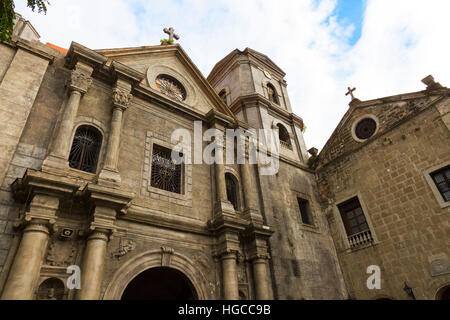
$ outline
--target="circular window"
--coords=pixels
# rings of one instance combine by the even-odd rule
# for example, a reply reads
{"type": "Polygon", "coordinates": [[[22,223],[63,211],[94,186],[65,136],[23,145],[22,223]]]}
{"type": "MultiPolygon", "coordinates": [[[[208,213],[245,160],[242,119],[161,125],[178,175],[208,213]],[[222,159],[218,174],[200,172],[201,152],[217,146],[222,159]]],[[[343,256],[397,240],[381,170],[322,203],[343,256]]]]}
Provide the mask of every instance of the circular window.
{"type": "Polygon", "coordinates": [[[186,99],[186,92],[184,88],[179,81],[172,77],[168,75],[162,74],[164,75],[159,75],[156,79],[156,87],[160,89],[160,91],[170,97],[179,101],[182,101],[186,99]]]}
{"type": "Polygon", "coordinates": [[[364,118],[358,122],[355,128],[355,134],[357,138],[361,140],[365,140],[373,136],[375,133],[377,129],[377,123],[374,119],[370,118],[364,118]]]}

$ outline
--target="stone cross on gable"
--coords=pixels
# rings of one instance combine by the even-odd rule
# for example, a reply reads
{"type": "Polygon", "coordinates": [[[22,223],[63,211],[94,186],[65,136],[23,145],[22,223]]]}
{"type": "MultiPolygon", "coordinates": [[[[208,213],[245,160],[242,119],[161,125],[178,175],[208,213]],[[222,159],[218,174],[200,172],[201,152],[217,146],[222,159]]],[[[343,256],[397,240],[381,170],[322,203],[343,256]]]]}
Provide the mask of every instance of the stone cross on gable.
{"type": "Polygon", "coordinates": [[[167,34],[169,35],[169,41],[172,42],[174,38],[177,40],[179,40],[179,36],[178,35],[174,33],[174,28],[172,27],[168,28],[164,28],[163,31],[167,34]]]}
{"type": "Polygon", "coordinates": [[[349,90],[346,94],[346,96],[350,94],[353,102],[354,99],[355,101],[355,95],[354,97],[353,91],[357,90],[356,89],[356,88],[351,89],[349,86],[348,89],[349,90]]]}

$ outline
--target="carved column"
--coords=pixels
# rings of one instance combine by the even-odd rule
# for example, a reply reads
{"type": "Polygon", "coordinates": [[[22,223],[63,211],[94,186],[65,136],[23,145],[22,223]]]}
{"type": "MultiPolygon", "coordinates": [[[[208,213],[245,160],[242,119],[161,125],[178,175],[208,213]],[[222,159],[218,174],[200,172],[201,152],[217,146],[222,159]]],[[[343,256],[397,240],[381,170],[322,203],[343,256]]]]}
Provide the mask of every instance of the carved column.
{"type": "Polygon", "coordinates": [[[100,292],[104,266],[107,244],[109,240],[109,232],[105,230],[99,230],[95,229],[88,238],[83,257],[83,260],[81,268],[81,287],[79,291],[77,291],[76,298],[78,300],[98,300],[100,297],[100,292]]]}
{"type": "Polygon", "coordinates": [[[132,98],[131,92],[131,85],[123,81],[118,80],[116,86],[113,90],[113,112],[110,126],[110,130],[106,154],[104,167],[99,176],[99,180],[103,180],[110,181],[114,183],[120,183],[121,179],[118,169],[118,162],[120,139],[121,133],[123,112],[127,109],[129,102],[132,98]]]}
{"type": "Polygon", "coordinates": [[[256,299],[259,300],[266,300],[270,299],[269,290],[269,286],[267,278],[268,274],[267,269],[267,257],[260,256],[262,257],[257,257],[252,261],[253,267],[253,271],[255,287],[256,299]]]}
{"type": "Polygon", "coordinates": [[[2,300],[28,300],[32,299],[37,280],[38,280],[41,266],[46,249],[49,237],[49,224],[54,224],[55,213],[59,205],[59,199],[48,195],[35,195],[30,205],[30,211],[26,213],[23,223],[25,224],[22,238],[11,267],[10,272],[1,297],[2,300]]]}
{"type": "Polygon", "coordinates": [[[238,282],[237,267],[236,265],[237,261],[237,255],[235,251],[227,251],[221,255],[222,270],[223,292],[223,300],[238,300],[239,298],[238,282]]]}
{"type": "Polygon", "coordinates": [[[44,166],[49,165],[53,167],[67,167],[68,163],[67,161],[72,141],[71,137],[75,118],[76,118],[80,102],[82,95],[86,93],[92,82],[91,73],[92,75],[93,68],[80,62],[78,62],[75,68],[72,72],[69,84],[69,98],[67,103],[63,112],[61,123],[55,139],[52,146],[49,156],[44,162],[44,166]]]}

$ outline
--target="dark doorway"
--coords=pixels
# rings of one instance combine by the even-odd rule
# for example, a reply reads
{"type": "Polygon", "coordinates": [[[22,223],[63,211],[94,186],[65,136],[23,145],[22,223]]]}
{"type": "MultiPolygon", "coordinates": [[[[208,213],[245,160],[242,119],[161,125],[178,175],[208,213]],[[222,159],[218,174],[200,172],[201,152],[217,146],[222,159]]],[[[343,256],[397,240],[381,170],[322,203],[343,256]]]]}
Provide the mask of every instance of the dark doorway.
{"type": "Polygon", "coordinates": [[[190,282],[185,275],[178,271],[170,268],[158,267],[146,270],[137,276],[129,283],[124,292],[121,299],[124,300],[193,300],[197,299],[195,292],[190,282]]]}

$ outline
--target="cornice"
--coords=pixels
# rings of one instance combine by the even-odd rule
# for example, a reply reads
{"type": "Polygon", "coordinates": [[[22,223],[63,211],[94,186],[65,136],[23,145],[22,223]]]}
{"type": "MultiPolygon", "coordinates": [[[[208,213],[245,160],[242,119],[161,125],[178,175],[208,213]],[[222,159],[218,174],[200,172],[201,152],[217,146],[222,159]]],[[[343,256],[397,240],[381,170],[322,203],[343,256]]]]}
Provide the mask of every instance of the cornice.
{"type": "Polygon", "coordinates": [[[112,61],[111,66],[111,72],[114,78],[118,78],[126,80],[132,84],[135,85],[139,83],[145,78],[144,74],[136,70],[121,63],[116,61],[112,61]]]}
{"type": "Polygon", "coordinates": [[[208,230],[206,222],[201,221],[185,217],[183,217],[162,212],[132,205],[127,210],[126,214],[120,215],[118,219],[150,225],[169,229],[177,231],[187,232],[209,236],[211,236],[211,232],[208,230]]]}
{"type": "Polygon", "coordinates": [[[409,93],[390,96],[365,101],[361,101],[354,105],[353,109],[363,108],[376,105],[395,102],[415,99],[422,98],[432,95],[450,95],[450,88],[443,87],[440,88],[409,93]]]}
{"type": "Polygon", "coordinates": [[[86,197],[96,202],[100,202],[116,208],[120,210],[127,206],[130,202],[135,196],[134,193],[98,185],[96,184],[88,183],[85,187],[81,194],[86,197]]]}
{"type": "Polygon", "coordinates": [[[86,47],[85,47],[78,43],[72,42],[68,52],[66,56],[66,61],[65,66],[70,69],[73,69],[75,65],[79,62],[86,64],[94,68],[94,69],[98,68],[102,66],[106,63],[107,59],[106,57],[86,47]]]}
{"type": "Polygon", "coordinates": [[[230,117],[213,109],[211,109],[206,115],[206,119],[210,125],[218,124],[227,128],[230,128],[237,124],[237,120],[235,123],[234,118],[230,117]]]}
{"type": "Polygon", "coordinates": [[[132,89],[133,96],[138,97],[145,101],[159,105],[163,107],[167,110],[180,113],[192,119],[197,120],[206,121],[206,117],[202,114],[183,104],[175,101],[158,92],[154,92],[154,90],[148,87],[139,84],[132,89]]]}
{"type": "Polygon", "coordinates": [[[37,47],[32,46],[21,39],[19,39],[9,45],[13,47],[19,48],[38,56],[44,59],[49,61],[50,65],[51,64],[55,61],[56,57],[56,56],[37,48],[37,47]]]}
{"type": "Polygon", "coordinates": [[[15,198],[19,201],[26,201],[30,194],[38,192],[58,195],[73,194],[81,188],[83,184],[76,180],[69,178],[50,174],[30,169],[27,169],[23,178],[18,178],[12,183],[11,188],[15,198]]]}
{"type": "Polygon", "coordinates": [[[273,103],[259,93],[255,93],[239,97],[234,101],[230,107],[231,110],[235,113],[242,109],[242,107],[251,104],[258,106],[265,107],[268,111],[270,115],[280,118],[286,122],[290,124],[298,124],[303,130],[303,119],[295,114],[288,111],[273,103]]]}

